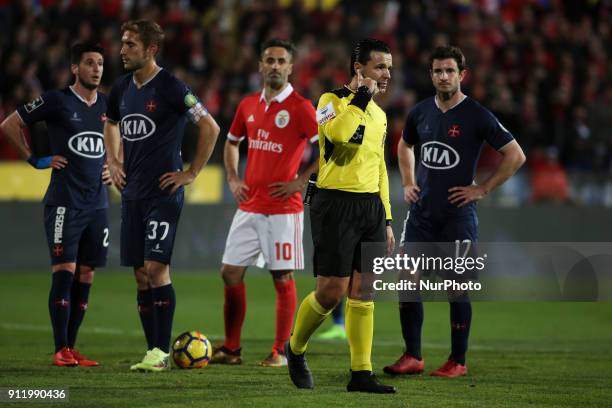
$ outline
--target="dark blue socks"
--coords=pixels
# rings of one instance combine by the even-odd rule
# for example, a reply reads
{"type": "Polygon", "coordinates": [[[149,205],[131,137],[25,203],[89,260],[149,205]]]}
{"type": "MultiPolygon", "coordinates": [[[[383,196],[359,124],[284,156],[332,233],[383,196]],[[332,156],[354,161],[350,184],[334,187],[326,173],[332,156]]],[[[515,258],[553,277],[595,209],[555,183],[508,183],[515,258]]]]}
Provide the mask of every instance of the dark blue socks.
{"type": "MultiPolygon", "coordinates": [[[[450,303],[451,346],[451,354],[449,358],[460,364],[465,365],[465,357],[468,347],[468,341],[472,315],[472,310],[468,295],[465,294],[450,303]]],[[[421,360],[421,332],[424,316],[424,311],[422,302],[400,302],[400,321],[407,354],[421,360]]]]}
{"type": "Polygon", "coordinates": [[[400,302],[399,304],[400,320],[403,338],[405,343],[405,353],[420,360],[421,358],[421,332],[424,316],[423,302],[400,302]]]}
{"type": "Polygon", "coordinates": [[[67,329],[70,313],[70,303],[71,291],[73,280],[73,274],[65,270],[62,270],[52,273],[52,283],[49,295],[48,306],[52,324],[54,337],[55,347],[56,352],[63,348],[68,346],[67,329]]]}
{"type": "Polygon", "coordinates": [[[472,314],[472,310],[468,295],[464,294],[455,301],[450,302],[451,345],[451,353],[450,357],[456,362],[465,366],[465,357],[468,347],[468,341],[472,314]]]}
{"type": "Polygon", "coordinates": [[[147,350],[150,350],[156,347],[156,338],[157,336],[156,323],[153,312],[153,300],[152,289],[148,289],[146,290],[138,290],[137,295],[138,312],[146,339],[147,343],[147,350]]]}
{"type": "Polygon", "coordinates": [[[154,347],[157,347],[167,353],[169,352],[169,348],[171,337],[172,326],[176,302],[175,292],[172,283],[168,285],[152,289],[153,307],[153,313],[157,327],[157,338],[154,347]]]}
{"type": "Polygon", "coordinates": [[[68,347],[74,348],[78,331],[88,307],[88,300],[91,284],[77,281],[79,280],[74,280],[71,291],[70,308],[70,314],[67,331],[67,337],[68,347]]]}

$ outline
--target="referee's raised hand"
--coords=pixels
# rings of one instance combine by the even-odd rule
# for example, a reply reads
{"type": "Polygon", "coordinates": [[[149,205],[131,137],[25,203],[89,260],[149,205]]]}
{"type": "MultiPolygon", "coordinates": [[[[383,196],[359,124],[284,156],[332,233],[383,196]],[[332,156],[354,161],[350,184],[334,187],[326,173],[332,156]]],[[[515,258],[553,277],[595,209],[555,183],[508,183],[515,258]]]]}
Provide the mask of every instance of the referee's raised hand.
{"type": "Polygon", "coordinates": [[[358,88],[362,86],[366,86],[369,90],[370,95],[375,96],[379,91],[378,85],[376,81],[370,78],[366,77],[363,76],[361,70],[359,69],[360,70],[356,70],[357,74],[357,84],[358,88]]]}

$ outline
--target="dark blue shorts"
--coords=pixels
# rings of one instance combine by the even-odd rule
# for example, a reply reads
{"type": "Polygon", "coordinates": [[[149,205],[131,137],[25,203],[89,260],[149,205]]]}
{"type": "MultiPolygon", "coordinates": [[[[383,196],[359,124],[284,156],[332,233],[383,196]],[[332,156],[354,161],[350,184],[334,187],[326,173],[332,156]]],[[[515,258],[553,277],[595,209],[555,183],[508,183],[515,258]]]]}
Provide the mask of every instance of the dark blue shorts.
{"type": "Polygon", "coordinates": [[[109,234],[107,209],[84,210],[60,206],[44,206],[44,212],[45,228],[52,265],[75,262],[81,265],[93,267],[100,267],[106,264],[109,241],[109,234]]]}
{"type": "Polygon", "coordinates": [[[144,265],[144,261],[154,261],[166,264],[170,264],[177,228],[184,200],[184,193],[181,191],[169,196],[163,196],[141,200],[123,200],[121,210],[122,217],[121,230],[121,265],[125,266],[140,267],[144,265]]]}
{"type": "Polygon", "coordinates": [[[451,242],[469,240],[476,243],[478,239],[478,220],[476,215],[472,213],[454,217],[450,217],[439,220],[421,217],[416,214],[409,212],[404,224],[404,229],[402,233],[401,243],[410,242],[451,242]]]}
{"type": "MultiPolygon", "coordinates": [[[[437,220],[439,219],[424,218],[409,212],[405,222],[400,241],[400,247],[403,253],[416,257],[420,256],[431,257],[453,258],[462,257],[477,258],[478,222],[477,215],[473,213],[437,220]]],[[[466,274],[465,277],[475,277],[476,274],[466,274]]]]}

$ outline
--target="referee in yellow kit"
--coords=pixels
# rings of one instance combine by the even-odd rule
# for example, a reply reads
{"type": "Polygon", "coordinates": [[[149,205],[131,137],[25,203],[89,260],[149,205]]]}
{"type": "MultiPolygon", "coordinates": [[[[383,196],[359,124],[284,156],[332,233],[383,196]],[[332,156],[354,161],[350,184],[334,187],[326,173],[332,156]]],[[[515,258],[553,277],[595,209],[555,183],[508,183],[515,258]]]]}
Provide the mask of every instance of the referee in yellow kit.
{"type": "Polygon", "coordinates": [[[375,393],[395,393],[394,387],[381,384],[372,373],[371,357],[374,303],[361,294],[362,274],[360,270],[361,244],[365,242],[387,242],[387,251],[392,252],[395,242],[390,224],[391,212],[384,148],[387,125],[386,113],[372,100],[376,95],[386,91],[390,77],[392,58],[388,45],[376,39],[363,39],[353,48],[350,66],[351,82],[342,88],[322,94],[318,104],[317,117],[319,127],[320,165],[317,185],[318,191],[312,200],[310,215],[314,249],[314,273],[316,277],[316,289],[305,298],[299,308],[290,342],[285,346],[290,377],[297,388],[314,388],[312,375],[306,363],[305,354],[309,338],[347,293],[345,320],[346,332],[351,354],[351,378],[346,390],[375,393]]]}

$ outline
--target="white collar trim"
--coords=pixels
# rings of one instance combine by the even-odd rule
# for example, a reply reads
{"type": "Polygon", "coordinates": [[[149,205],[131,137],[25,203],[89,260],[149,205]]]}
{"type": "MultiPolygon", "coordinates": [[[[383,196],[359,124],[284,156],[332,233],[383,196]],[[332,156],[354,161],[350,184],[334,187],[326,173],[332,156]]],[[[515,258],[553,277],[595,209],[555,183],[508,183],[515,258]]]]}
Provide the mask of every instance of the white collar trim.
{"type": "Polygon", "coordinates": [[[139,89],[145,86],[146,85],[156,77],[163,69],[161,66],[158,71],[150,78],[143,83],[139,85],[136,81],[134,76],[132,73],[132,80],[133,82],[139,89]]]}
{"type": "MultiPolygon", "coordinates": [[[[463,98],[458,102],[454,105],[448,108],[446,111],[447,112],[453,109],[463,102],[466,98],[467,100],[467,95],[463,95],[463,98]]],[[[439,105],[437,95],[435,95],[434,98],[435,105],[439,108],[438,109],[442,110],[439,105]]]]}
{"type": "Polygon", "coordinates": [[[78,99],[87,105],[90,106],[94,105],[97,102],[98,92],[96,91],[94,98],[91,102],[85,99],[74,90],[72,85],[68,87],[78,99]]]}
{"type": "MultiPolygon", "coordinates": [[[[272,99],[268,104],[273,102],[274,101],[281,103],[288,98],[293,91],[293,87],[289,82],[286,87],[278,94],[274,97],[272,99]]],[[[262,90],[259,100],[260,101],[264,100],[265,102],[265,90],[262,90]]]]}

